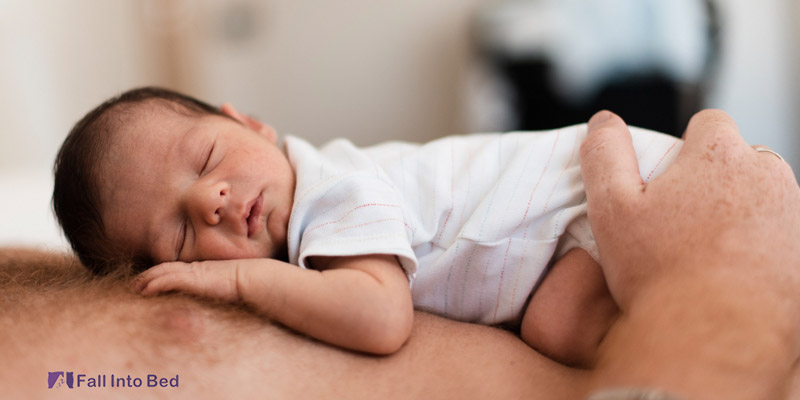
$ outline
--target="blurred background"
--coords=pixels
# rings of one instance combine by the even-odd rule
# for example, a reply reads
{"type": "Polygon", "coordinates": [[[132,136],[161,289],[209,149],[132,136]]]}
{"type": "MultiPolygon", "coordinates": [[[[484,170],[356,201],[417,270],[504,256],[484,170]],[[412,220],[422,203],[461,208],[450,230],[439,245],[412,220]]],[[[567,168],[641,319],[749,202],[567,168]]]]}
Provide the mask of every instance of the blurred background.
{"type": "Polygon", "coordinates": [[[0,0],[0,245],[19,244],[56,248],[65,246],[49,210],[52,160],[68,130],[90,109],[119,92],[141,85],[163,85],[218,104],[226,101],[274,126],[281,133],[293,133],[321,144],[335,137],[348,137],[361,146],[388,140],[425,141],[450,134],[521,129],[546,129],[585,121],[600,108],[613,109],[630,123],[680,136],[690,115],[702,108],[720,108],[733,115],[748,142],[770,145],[800,172],[800,79],[795,72],[800,66],[800,0],[547,0],[334,0],[0,0]]]}

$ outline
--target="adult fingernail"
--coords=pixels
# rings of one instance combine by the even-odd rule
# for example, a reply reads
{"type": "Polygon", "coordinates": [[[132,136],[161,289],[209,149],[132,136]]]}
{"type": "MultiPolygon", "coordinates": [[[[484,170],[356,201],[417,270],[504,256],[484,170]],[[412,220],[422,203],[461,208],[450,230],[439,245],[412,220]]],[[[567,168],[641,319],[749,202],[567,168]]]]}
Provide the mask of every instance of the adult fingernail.
{"type": "Polygon", "coordinates": [[[588,123],[588,127],[590,130],[594,129],[605,122],[609,120],[613,114],[609,111],[604,110],[594,114],[591,118],[588,123]]]}

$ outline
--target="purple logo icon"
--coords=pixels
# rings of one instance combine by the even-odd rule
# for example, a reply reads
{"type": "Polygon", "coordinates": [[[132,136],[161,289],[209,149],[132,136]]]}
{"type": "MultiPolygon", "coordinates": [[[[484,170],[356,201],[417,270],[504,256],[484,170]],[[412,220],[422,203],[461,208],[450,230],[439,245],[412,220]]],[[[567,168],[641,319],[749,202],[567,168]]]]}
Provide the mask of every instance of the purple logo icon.
{"type": "Polygon", "coordinates": [[[59,388],[65,385],[69,388],[73,388],[73,372],[56,371],[52,372],[48,372],[48,389],[59,388]]]}

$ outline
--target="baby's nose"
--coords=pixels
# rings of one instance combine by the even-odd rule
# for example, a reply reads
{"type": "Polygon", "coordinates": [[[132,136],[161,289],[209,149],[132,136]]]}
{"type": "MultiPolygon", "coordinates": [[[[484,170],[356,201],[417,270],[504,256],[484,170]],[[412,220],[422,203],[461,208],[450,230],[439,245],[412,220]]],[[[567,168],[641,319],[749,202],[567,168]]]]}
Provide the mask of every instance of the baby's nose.
{"type": "Polygon", "coordinates": [[[230,189],[228,185],[222,182],[218,182],[195,192],[191,203],[195,213],[199,215],[208,225],[217,225],[225,217],[227,200],[230,189]]]}

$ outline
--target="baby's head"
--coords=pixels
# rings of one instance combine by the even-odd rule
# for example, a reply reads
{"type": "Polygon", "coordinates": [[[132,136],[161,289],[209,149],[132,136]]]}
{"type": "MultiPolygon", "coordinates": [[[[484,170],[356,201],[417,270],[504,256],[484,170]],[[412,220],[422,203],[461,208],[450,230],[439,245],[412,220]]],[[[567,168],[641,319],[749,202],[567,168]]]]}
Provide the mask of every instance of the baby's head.
{"type": "Polygon", "coordinates": [[[161,88],[143,88],[132,90],[106,101],[83,117],[69,133],[56,158],[53,208],[67,238],[84,265],[96,273],[104,274],[117,265],[131,263],[140,270],[161,262],[245,258],[268,258],[284,256],[286,244],[286,232],[294,191],[294,174],[284,153],[277,145],[277,136],[270,127],[239,113],[229,103],[218,108],[193,98],[161,88]]]}

